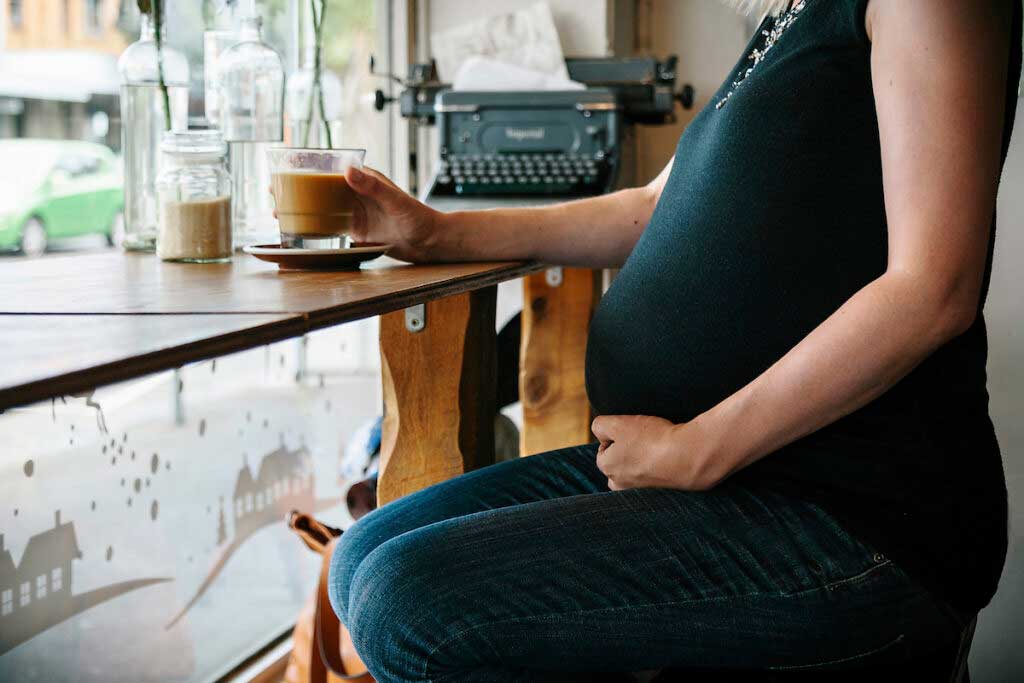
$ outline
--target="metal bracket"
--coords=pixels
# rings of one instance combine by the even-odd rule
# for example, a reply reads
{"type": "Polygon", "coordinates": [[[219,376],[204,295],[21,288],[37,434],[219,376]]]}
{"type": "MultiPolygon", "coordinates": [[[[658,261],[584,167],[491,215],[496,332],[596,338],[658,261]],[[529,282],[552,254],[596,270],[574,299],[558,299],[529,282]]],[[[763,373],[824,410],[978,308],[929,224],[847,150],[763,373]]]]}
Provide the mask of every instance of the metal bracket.
{"type": "Polygon", "coordinates": [[[547,269],[545,272],[545,280],[547,285],[552,288],[561,286],[563,279],[563,271],[561,267],[553,267],[547,269]]]}
{"type": "Polygon", "coordinates": [[[425,304],[419,304],[404,309],[404,316],[406,329],[411,333],[417,333],[423,331],[426,325],[426,311],[425,304]]]}

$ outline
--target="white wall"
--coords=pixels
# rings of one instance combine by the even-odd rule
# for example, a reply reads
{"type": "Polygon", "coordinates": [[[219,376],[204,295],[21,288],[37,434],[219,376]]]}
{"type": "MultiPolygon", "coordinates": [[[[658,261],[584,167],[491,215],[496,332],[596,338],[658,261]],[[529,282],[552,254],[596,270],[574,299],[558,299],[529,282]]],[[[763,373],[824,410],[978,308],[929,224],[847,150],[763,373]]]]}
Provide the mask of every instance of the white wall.
{"type": "Polygon", "coordinates": [[[674,125],[644,127],[637,131],[637,182],[645,182],[656,176],[672,155],[683,129],[717,89],[737,61],[748,40],[749,30],[746,19],[716,0],[641,0],[637,3],[636,32],[639,51],[661,58],[674,53],[679,57],[677,81],[679,87],[686,83],[692,84],[696,90],[696,101],[692,111],[682,112],[674,125]]]}

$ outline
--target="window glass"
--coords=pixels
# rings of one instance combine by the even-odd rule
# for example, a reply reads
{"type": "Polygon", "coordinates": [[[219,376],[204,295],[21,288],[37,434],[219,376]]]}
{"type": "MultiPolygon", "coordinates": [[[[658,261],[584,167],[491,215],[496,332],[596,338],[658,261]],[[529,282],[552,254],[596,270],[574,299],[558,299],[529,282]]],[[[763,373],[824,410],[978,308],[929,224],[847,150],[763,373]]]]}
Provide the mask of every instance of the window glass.
{"type": "Polygon", "coordinates": [[[91,33],[97,33],[102,29],[102,24],[100,11],[101,7],[101,0],[85,0],[85,14],[86,30],[91,33]]]}
{"type": "Polygon", "coordinates": [[[289,629],[315,585],[320,562],[283,523],[287,510],[307,509],[335,527],[351,523],[345,502],[348,486],[365,475],[347,464],[354,453],[360,462],[370,462],[363,433],[380,418],[381,394],[376,320],[366,320],[268,346],[97,389],[92,395],[64,398],[1,413],[0,504],[0,592],[0,611],[10,609],[0,626],[0,681],[102,683],[209,683],[289,629]],[[245,507],[259,495],[263,507],[245,507]],[[266,491],[282,490],[276,501],[266,491]]]}
{"type": "Polygon", "coordinates": [[[9,0],[9,13],[8,15],[11,26],[15,28],[20,28],[23,24],[23,0],[9,0]]]}
{"type": "MultiPolygon", "coordinates": [[[[72,152],[71,141],[95,145],[93,157],[102,158],[107,151],[120,155],[121,139],[118,57],[139,35],[137,0],[2,0],[7,21],[0,20],[0,117],[0,167],[0,265],[22,257],[18,252],[21,232],[31,217],[41,218],[48,231],[49,251],[106,250],[111,198],[124,202],[120,158],[90,190],[97,197],[83,197],[76,230],[46,224],[46,216],[56,214],[43,187],[47,175],[36,166],[52,169],[53,157],[72,152]],[[10,159],[29,159],[26,174],[10,159]]],[[[388,12],[390,0],[330,0],[325,27],[325,65],[342,83],[342,136],[334,145],[367,147],[367,163],[388,173],[390,129],[386,115],[372,109],[372,91],[382,83],[369,74],[368,64],[371,53],[387,54],[386,32],[377,28],[388,12]]],[[[166,44],[184,54],[190,66],[189,109],[191,125],[204,125],[203,32],[212,26],[218,9],[229,4],[240,6],[239,0],[190,0],[186,2],[166,2],[166,44]]],[[[284,58],[286,75],[298,69],[298,0],[257,0],[256,5],[264,17],[264,37],[284,58]]]]}
{"type": "Polygon", "coordinates": [[[0,593],[0,615],[5,616],[13,612],[13,589],[3,589],[0,593]]]}

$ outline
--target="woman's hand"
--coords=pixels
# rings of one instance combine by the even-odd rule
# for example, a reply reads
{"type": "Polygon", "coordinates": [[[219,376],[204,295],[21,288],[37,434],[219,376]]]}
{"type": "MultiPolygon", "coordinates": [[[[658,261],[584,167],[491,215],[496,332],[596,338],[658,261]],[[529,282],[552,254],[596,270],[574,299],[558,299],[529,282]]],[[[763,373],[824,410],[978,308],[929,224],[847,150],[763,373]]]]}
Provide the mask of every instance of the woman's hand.
{"type": "Polygon", "coordinates": [[[601,442],[597,456],[597,466],[608,478],[608,485],[611,490],[635,488],[666,488],[686,490],[707,490],[718,484],[728,473],[712,456],[711,441],[696,421],[677,425],[658,417],[634,415],[615,416],[599,416],[593,421],[592,430],[601,442]]]}
{"type": "MultiPolygon", "coordinates": [[[[432,209],[400,189],[384,175],[374,169],[350,167],[345,176],[349,186],[355,193],[357,201],[354,213],[354,225],[350,236],[354,242],[374,242],[394,245],[388,254],[397,258],[413,262],[431,261],[430,249],[437,235],[443,214],[432,209]]],[[[278,218],[276,206],[273,211],[273,217],[278,218]]],[[[272,186],[268,189],[272,196],[274,191],[272,186]]]]}
{"type": "Polygon", "coordinates": [[[399,259],[416,262],[431,260],[430,249],[436,237],[443,214],[427,206],[399,188],[384,175],[373,169],[350,167],[345,176],[350,188],[355,192],[358,201],[355,212],[352,239],[359,242],[376,242],[394,244],[390,254],[399,259]]]}

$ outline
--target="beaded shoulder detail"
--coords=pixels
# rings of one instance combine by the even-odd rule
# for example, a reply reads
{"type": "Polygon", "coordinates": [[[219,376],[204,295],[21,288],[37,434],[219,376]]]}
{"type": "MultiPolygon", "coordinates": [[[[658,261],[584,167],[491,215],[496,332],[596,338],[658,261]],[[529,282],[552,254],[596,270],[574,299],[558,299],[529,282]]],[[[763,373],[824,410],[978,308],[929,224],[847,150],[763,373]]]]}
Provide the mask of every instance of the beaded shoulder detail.
{"type": "Polygon", "coordinates": [[[799,0],[791,8],[774,19],[772,27],[762,30],[761,34],[765,40],[760,48],[755,47],[748,57],[750,64],[731,85],[730,89],[716,105],[716,109],[722,109],[733,95],[751,75],[759,64],[764,61],[767,55],[776,44],[786,30],[794,23],[805,8],[807,0],[799,0]]]}

